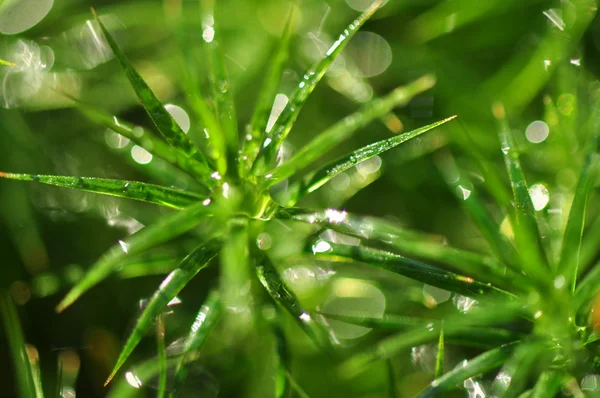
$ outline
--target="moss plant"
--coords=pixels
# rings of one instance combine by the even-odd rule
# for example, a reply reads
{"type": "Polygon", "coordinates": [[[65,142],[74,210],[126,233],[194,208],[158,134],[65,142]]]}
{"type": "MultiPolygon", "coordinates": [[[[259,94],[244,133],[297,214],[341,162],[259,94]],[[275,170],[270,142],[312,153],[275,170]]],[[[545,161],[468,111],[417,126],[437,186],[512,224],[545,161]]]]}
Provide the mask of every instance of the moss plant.
{"type": "MultiPolygon", "coordinates": [[[[106,382],[113,397],[131,396],[150,379],[157,376],[157,397],[178,397],[190,382],[189,373],[206,341],[216,334],[230,336],[211,354],[225,356],[244,349],[235,344],[253,334],[262,339],[266,333],[272,345],[253,360],[270,362],[270,397],[308,396],[293,374],[289,319],[312,341],[312,347],[330,358],[340,378],[349,381],[381,363],[389,366],[390,396],[399,390],[391,361],[414,346],[436,343],[435,378],[419,397],[444,396],[473,378],[494,372],[491,394],[500,397],[550,397],[560,395],[583,396],[577,381],[598,370],[596,294],[600,276],[600,267],[592,266],[600,231],[596,224],[584,237],[587,203],[597,179],[597,113],[591,111],[586,125],[590,130],[587,153],[575,190],[558,257],[548,253],[548,245],[543,239],[515,139],[503,103],[496,102],[490,112],[495,121],[506,172],[503,176],[481,165],[490,195],[507,216],[501,228],[469,178],[447,150],[440,155],[441,172],[487,241],[489,255],[448,246],[424,233],[409,230],[384,219],[353,214],[341,209],[296,207],[299,201],[349,169],[454,119],[454,115],[429,125],[364,146],[321,167],[314,166],[336,145],[434,85],[434,77],[427,75],[365,104],[361,109],[323,131],[290,158],[281,162],[277,158],[307,99],[350,39],[382,4],[376,2],[346,28],[321,60],[307,71],[272,127],[267,123],[287,58],[297,10],[293,6],[247,127],[239,126],[224,64],[218,21],[214,21],[212,1],[203,1],[202,13],[204,46],[212,91],[209,96],[199,91],[194,75],[185,75],[191,106],[206,128],[206,141],[198,146],[183,131],[130,62],[99,17],[96,22],[155,128],[141,129],[74,98],[75,106],[88,118],[116,132],[194,179],[195,186],[186,190],[141,182],[89,177],[0,173],[2,178],[46,184],[142,201],[172,209],[172,213],[118,242],[96,262],[56,307],[60,313],[112,274],[127,267],[128,260],[185,234],[193,236],[194,247],[166,277],[143,308],[106,382]],[[342,315],[305,306],[280,272],[301,255],[324,261],[375,267],[454,293],[456,297],[478,303],[473,310],[424,317],[342,315]],[[204,300],[177,356],[166,353],[164,314],[172,301],[206,267],[219,267],[219,280],[204,300]],[[283,257],[256,243],[275,223],[286,222],[309,234],[290,234],[289,240],[308,235],[302,252],[283,257]],[[332,320],[388,331],[383,337],[349,351],[338,348],[329,325],[332,320]],[[157,357],[119,374],[147,333],[156,335],[157,357]],[[444,366],[447,343],[479,347],[480,352],[456,368],[444,366]],[[511,193],[502,183],[507,177],[511,193]]],[[[25,345],[10,298],[0,295],[0,311],[9,336],[22,396],[40,396],[34,363],[24,355],[25,345]]],[[[277,236],[274,241],[285,241],[287,236],[277,236]]]]}

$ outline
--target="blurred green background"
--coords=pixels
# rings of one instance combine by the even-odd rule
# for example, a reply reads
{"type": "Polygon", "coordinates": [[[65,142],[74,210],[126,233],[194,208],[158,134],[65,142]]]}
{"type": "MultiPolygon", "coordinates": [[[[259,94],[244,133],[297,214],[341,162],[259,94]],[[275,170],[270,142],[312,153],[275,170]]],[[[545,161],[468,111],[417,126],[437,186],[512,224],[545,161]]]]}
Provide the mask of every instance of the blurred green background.
{"type": "MultiPolygon", "coordinates": [[[[577,123],[591,113],[599,97],[600,29],[594,0],[495,0],[390,0],[351,42],[304,108],[282,156],[287,156],[324,129],[358,108],[360,104],[426,74],[435,74],[438,85],[382,121],[376,122],[336,149],[331,158],[368,143],[456,114],[458,121],[421,137],[341,176],[302,204],[306,207],[338,206],[357,213],[386,217],[413,229],[436,234],[457,247],[486,252],[487,246],[444,181],[450,152],[476,183],[482,183],[480,165],[499,170],[503,164],[491,111],[494,102],[501,101],[516,132],[528,181],[535,185],[546,244],[557,238],[565,222],[564,207],[576,183],[583,158],[579,151],[592,129],[577,123]]],[[[176,49],[175,31],[182,30],[191,55],[201,42],[196,2],[184,0],[145,1],[5,0],[0,6],[0,57],[17,65],[0,67],[0,171],[133,179],[186,188],[190,182],[121,137],[94,124],[70,107],[69,95],[143,126],[151,126],[92,18],[89,8],[94,7],[163,102],[177,106],[189,120],[191,137],[201,140],[203,127],[186,111],[187,99],[181,88],[180,63],[187,62],[176,49]]],[[[45,388],[53,389],[59,363],[73,375],[73,394],[82,397],[103,397],[108,390],[102,387],[144,298],[148,297],[162,280],[160,274],[185,254],[189,238],[156,252],[156,270],[128,268],[90,291],[63,314],[55,314],[54,307],[65,292],[103,252],[119,239],[156,219],[164,210],[145,204],[22,182],[0,181],[0,288],[7,288],[17,303],[27,342],[38,351],[45,388]]],[[[248,123],[271,51],[282,29],[291,2],[282,0],[221,0],[216,10],[240,124],[248,123]]],[[[290,280],[301,298],[315,307],[326,301],[342,278],[350,278],[361,293],[355,301],[328,305],[362,306],[373,312],[416,313],[458,304],[449,295],[396,276],[359,267],[337,269],[335,265],[307,261],[289,268],[290,280]]],[[[279,92],[289,95],[305,71],[332,44],[341,30],[371,1],[363,0],[302,0],[290,59],[279,92]]],[[[295,377],[312,397],[384,397],[387,369],[379,366],[352,383],[337,380],[331,363],[305,347],[310,345],[298,330],[291,330],[299,339],[293,345],[295,377]]],[[[240,396],[236,384],[253,365],[218,355],[215,366],[200,364],[189,396],[240,396]]],[[[394,363],[401,397],[413,396],[432,379],[435,351],[419,346],[394,363]]],[[[218,276],[214,268],[207,270],[180,294],[181,302],[167,319],[169,341],[175,341],[218,276]]],[[[0,397],[16,397],[8,345],[0,333],[0,397]]],[[[378,337],[342,327],[345,346],[358,346],[378,337]]],[[[453,365],[472,353],[466,349],[449,347],[448,361],[453,365]]],[[[151,338],[135,352],[139,361],[156,355],[151,338]]],[[[270,244],[276,247],[290,226],[274,226],[270,244]]],[[[199,77],[205,69],[201,63],[193,66],[199,77]]],[[[502,224],[501,214],[490,203],[490,209],[502,224]]],[[[457,395],[473,394],[473,387],[457,395]]]]}

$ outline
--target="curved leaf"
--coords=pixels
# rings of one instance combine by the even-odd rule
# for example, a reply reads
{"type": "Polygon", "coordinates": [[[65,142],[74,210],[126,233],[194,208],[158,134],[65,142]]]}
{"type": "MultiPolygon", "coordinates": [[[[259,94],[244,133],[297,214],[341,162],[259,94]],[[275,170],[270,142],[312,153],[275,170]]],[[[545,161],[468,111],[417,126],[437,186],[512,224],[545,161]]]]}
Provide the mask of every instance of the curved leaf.
{"type": "Polygon", "coordinates": [[[222,305],[219,291],[216,289],[211,291],[205,301],[197,315],[190,329],[190,333],[186,338],[182,356],[177,367],[174,382],[173,389],[169,397],[176,398],[180,393],[183,385],[188,375],[187,364],[192,359],[194,354],[200,350],[212,330],[220,317],[222,312],[222,305]]]}
{"type": "Polygon", "coordinates": [[[37,182],[53,186],[70,188],[90,192],[136,200],[142,201],[176,209],[182,209],[207,198],[190,192],[141,182],[113,179],[109,179],[90,177],[78,177],[64,176],[20,174],[0,172],[0,178],[5,178],[15,180],[37,182]]]}
{"type": "Polygon", "coordinates": [[[172,239],[194,228],[208,212],[207,207],[204,203],[200,202],[167,217],[152,226],[146,227],[115,245],[104,254],[89,270],[82,280],[74,286],[56,308],[58,312],[63,311],[84,293],[104,279],[128,256],[136,254],[172,239]]]}
{"type": "Polygon", "coordinates": [[[209,176],[214,172],[210,169],[204,156],[194,145],[181,129],[177,123],[156,96],[147,84],[133,67],[123,51],[106,28],[94,11],[94,15],[108,43],[119,63],[123,69],[140,102],[149,116],[160,132],[171,146],[181,151],[187,156],[201,164],[198,168],[202,173],[196,175],[209,183],[210,181],[209,176]]]}
{"type": "Polygon", "coordinates": [[[167,363],[165,341],[165,334],[164,313],[160,313],[156,319],[156,340],[157,346],[158,358],[160,362],[159,383],[156,398],[164,398],[166,393],[167,373],[167,363]]]}
{"type": "Polygon", "coordinates": [[[365,245],[353,246],[327,242],[326,247],[321,253],[316,253],[317,257],[329,258],[335,260],[339,258],[349,260],[357,261],[408,277],[424,283],[467,296],[476,298],[489,293],[496,293],[506,297],[513,297],[512,294],[493,286],[489,283],[484,283],[477,281],[470,277],[456,274],[388,251],[373,248],[365,245]]]}
{"type": "Polygon", "coordinates": [[[515,343],[511,343],[486,352],[467,362],[464,366],[460,366],[449,372],[440,378],[433,381],[429,387],[419,395],[419,398],[426,398],[439,396],[444,393],[455,388],[465,380],[472,377],[483,374],[499,367],[508,359],[515,347],[515,343]]]}
{"type": "Polygon", "coordinates": [[[542,373],[539,378],[529,398],[543,398],[556,396],[557,392],[561,389],[564,379],[564,375],[557,371],[551,370],[542,373]]]}
{"type": "Polygon", "coordinates": [[[390,222],[372,217],[361,217],[346,212],[333,209],[327,209],[323,211],[314,211],[298,209],[282,209],[279,214],[280,218],[289,218],[293,220],[320,225],[342,233],[364,239],[367,243],[376,241],[383,242],[392,246],[402,254],[440,263],[445,265],[456,271],[475,277],[484,281],[494,281],[499,286],[511,289],[515,286],[524,286],[519,277],[511,275],[510,279],[506,277],[504,268],[492,258],[446,246],[433,240],[431,236],[409,230],[404,229],[390,222]]]}
{"type": "Polygon", "coordinates": [[[398,87],[384,98],[372,100],[355,113],[346,117],[323,132],[302,148],[288,161],[265,175],[265,186],[271,186],[289,177],[293,174],[309,165],[345,140],[349,139],[356,131],[364,127],[374,120],[390,112],[393,108],[407,104],[414,96],[433,87],[436,79],[431,75],[427,75],[405,86],[398,87]]]}
{"type": "Polygon", "coordinates": [[[310,174],[289,189],[298,191],[297,196],[287,205],[292,206],[303,196],[316,190],[336,176],[360,163],[391,149],[436,127],[453,120],[457,116],[453,116],[448,118],[417,129],[406,133],[370,144],[330,163],[330,164],[315,172],[310,174]]]}
{"type": "Polygon", "coordinates": [[[439,335],[437,350],[436,358],[435,377],[436,379],[440,377],[445,373],[444,368],[445,349],[444,336],[444,330],[442,324],[439,335]]]}
{"type": "Polygon", "coordinates": [[[144,335],[149,329],[156,318],[160,316],[169,303],[187,284],[201,269],[207,266],[210,260],[216,256],[221,245],[220,241],[215,239],[199,246],[182,261],[179,266],[166,277],[150,299],[146,307],[138,318],[135,327],[124,346],[112,371],[104,385],[108,384],[139,343],[144,335]]]}
{"type": "Polygon", "coordinates": [[[253,174],[258,175],[263,174],[270,166],[279,148],[289,133],[307,99],[325,74],[333,62],[345,47],[348,42],[362,26],[375,12],[382,4],[382,0],[377,0],[341,33],[337,41],[330,47],[325,56],[305,74],[301,82],[291,96],[289,101],[277,120],[271,131],[263,137],[262,147],[253,166],[253,174]]]}

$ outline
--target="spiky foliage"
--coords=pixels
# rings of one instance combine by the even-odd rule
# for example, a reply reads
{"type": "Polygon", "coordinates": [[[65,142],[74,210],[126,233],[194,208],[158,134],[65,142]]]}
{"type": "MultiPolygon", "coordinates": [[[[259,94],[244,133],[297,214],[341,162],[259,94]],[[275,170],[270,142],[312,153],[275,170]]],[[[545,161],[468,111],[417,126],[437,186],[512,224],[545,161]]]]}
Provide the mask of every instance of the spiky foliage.
{"type": "MultiPolygon", "coordinates": [[[[56,308],[61,311],[114,272],[126,272],[130,259],[186,233],[194,235],[194,248],[174,267],[145,305],[106,383],[116,375],[149,330],[156,328],[158,358],[140,365],[112,390],[113,397],[124,397],[145,380],[159,374],[158,397],[167,395],[167,369],[172,368],[175,374],[169,396],[176,397],[185,386],[190,365],[211,334],[221,330],[240,338],[251,331],[271,334],[277,363],[273,368],[273,396],[307,395],[293,377],[284,313],[288,314],[318,349],[330,355],[342,379],[350,380],[380,362],[387,365],[391,397],[398,391],[392,360],[412,347],[436,342],[435,380],[419,396],[445,396],[451,390],[479,376],[495,372],[491,393],[501,397],[550,397],[561,393],[580,397],[582,393],[575,381],[596,370],[598,358],[594,325],[600,268],[591,266],[600,234],[596,224],[584,238],[587,205],[597,177],[597,112],[590,112],[586,121],[585,157],[558,253],[552,252],[539,222],[521,162],[519,146],[508,123],[504,102],[517,109],[534,95],[545,80],[524,71],[521,79],[532,78],[527,92],[502,91],[489,113],[496,122],[499,146],[507,170],[498,173],[475,149],[472,153],[503,223],[493,216],[478,189],[447,150],[439,156],[440,171],[485,238],[490,255],[452,247],[427,234],[408,230],[388,221],[331,208],[304,209],[294,206],[304,197],[351,168],[453,119],[449,118],[403,134],[365,146],[319,169],[303,172],[340,142],[348,139],[361,128],[434,85],[429,75],[368,103],[356,113],[335,124],[282,163],[276,159],[308,97],[356,31],[381,5],[376,3],[348,27],[320,61],[307,72],[272,127],[266,127],[287,55],[296,12],[292,9],[247,129],[239,128],[228,83],[211,1],[204,1],[202,18],[212,93],[208,96],[198,91],[194,75],[183,73],[192,107],[206,129],[207,141],[198,146],[183,132],[130,62],[99,18],[97,22],[147,114],[162,138],[80,102],[76,104],[80,111],[195,179],[195,189],[183,190],[141,182],[91,178],[1,173],[0,177],[43,183],[148,202],[178,211],[120,241],[94,264],[56,308]],[[469,304],[461,311],[436,312],[427,317],[341,315],[308,309],[280,274],[286,262],[293,263],[299,254],[278,255],[255,243],[277,221],[307,226],[313,235],[306,243],[304,255],[323,261],[372,266],[454,293],[456,298],[469,304]],[[204,301],[178,356],[167,358],[163,316],[170,303],[203,268],[218,265],[221,280],[204,301]],[[387,336],[349,354],[332,344],[331,320],[387,331],[387,336]],[[448,344],[477,346],[482,352],[453,369],[445,366],[448,344]],[[507,177],[510,188],[501,181],[507,177]]],[[[24,391],[35,391],[30,363],[16,355],[24,391]]],[[[557,113],[549,96],[546,100],[548,124],[572,123],[569,112],[557,113]]],[[[1,307],[6,322],[15,322],[14,310],[6,303],[1,307]]],[[[583,22],[568,33],[576,36],[591,16],[582,12],[583,22]]],[[[425,41],[442,34],[429,28],[420,39],[425,41]]],[[[14,347],[24,347],[20,333],[13,334],[14,347]]],[[[462,146],[473,149],[468,138],[458,133],[462,146]]],[[[489,10],[483,7],[473,11],[472,19],[489,10]]]]}

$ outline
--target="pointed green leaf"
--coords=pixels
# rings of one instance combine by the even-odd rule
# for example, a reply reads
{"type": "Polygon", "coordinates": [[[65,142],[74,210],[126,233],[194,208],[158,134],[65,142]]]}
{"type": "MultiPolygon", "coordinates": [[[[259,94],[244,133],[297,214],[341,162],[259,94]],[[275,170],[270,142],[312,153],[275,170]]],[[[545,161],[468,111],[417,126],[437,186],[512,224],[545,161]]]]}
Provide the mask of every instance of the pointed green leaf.
{"type": "Polygon", "coordinates": [[[436,359],[435,376],[436,379],[440,378],[445,372],[444,369],[445,348],[444,339],[444,330],[442,325],[439,336],[438,343],[436,359]]]}
{"type": "Polygon", "coordinates": [[[291,4],[288,18],[281,37],[278,41],[277,47],[272,57],[270,57],[268,67],[249,126],[249,133],[244,137],[239,159],[240,175],[244,177],[248,175],[259,151],[262,137],[266,130],[269,117],[277,92],[283,72],[284,66],[289,56],[289,51],[294,28],[299,9],[297,5],[291,4]]]}
{"type": "Polygon", "coordinates": [[[598,292],[600,284],[600,263],[597,263],[583,278],[577,286],[573,300],[573,307],[578,313],[585,312],[598,292]]]}
{"type": "Polygon", "coordinates": [[[134,255],[172,239],[194,228],[208,212],[208,206],[201,202],[184,210],[168,216],[152,226],[146,227],[115,245],[104,254],[89,270],[82,280],[75,285],[58,305],[56,309],[59,313],[67,308],[85,292],[103,280],[119,266],[123,260],[130,255],[134,255]]]}
{"type": "Polygon", "coordinates": [[[311,398],[298,383],[294,378],[289,372],[286,372],[286,375],[289,381],[291,386],[296,393],[299,398],[311,398]]]}
{"type": "Polygon", "coordinates": [[[532,393],[528,398],[541,398],[554,397],[561,388],[563,383],[564,377],[562,373],[552,370],[548,370],[550,371],[543,372],[538,379],[537,383],[536,383],[532,393]]]}
{"type": "Polygon", "coordinates": [[[18,314],[12,299],[8,292],[0,289],[0,318],[3,324],[8,346],[9,347],[16,380],[17,390],[20,396],[24,397],[41,398],[37,390],[21,325],[19,319],[18,314]]]}
{"type": "Polygon", "coordinates": [[[421,326],[433,322],[433,320],[386,314],[376,318],[370,316],[344,315],[328,313],[319,313],[327,318],[369,328],[398,329],[405,329],[417,326],[421,326]]]}
{"type": "Polygon", "coordinates": [[[434,286],[470,297],[479,297],[484,294],[495,293],[505,297],[514,297],[511,293],[493,286],[489,283],[483,283],[468,276],[459,275],[400,255],[389,251],[377,249],[362,244],[358,246],[353,246],[321,241],[325,243],[322,248],[312,245],[323,252],[314,252],[318,257],[327,258],[333,260],[342,259],[361,262],[434,286]]]}
{"type": "Polygon", "coordinates": [[[166,391],[167,375],[167,363],[165,341],[165,333],[164,314],[160,313],[156,319],[156,337],[158,357],[160,364],[159,381],[156,398],[165,398],[166,391]]]}
{"type": "MultiPolygon", "coordinates": [[[[238,171],[236,161],[238,155],[239,139],[236,113],[233,99],[225,66],[225,59],[219,42],[220,36],[218,26],[216,26],[214,12],[215,0],[201,0],[202,8],[203,42],[208,54],[210,71],[209,72],[209,80],[211,81],[213,98],[216,114],[222,131],[225,144],[223,155],[227,157],[228,168],[230,173],[235,175],[238,171]]],[[[213,132],[213,138],[217,137],[213,132]]]]}
{"type": "Polygon", "coordinates": [[[289,218],[294,220],[322,226],[336,231],[363,239],[368,242],[379,241],[392,246],[402,254],[440,263],[445,265],[458,272],[486,281],[493,281],[501,287],[511,289],[515,286],[527,286],[517,274],[507,278],[504,268],[493,259],[482,255],[449,247],[432,240],[430,236],[404,229],[384,220],[371,217],[364,217],[356,216],[346,212],[333,209],[327,209],[323,211],[314,211],[298,209],[282,209],[278,215],[282,218],[289,218]]]}
{"type": "Polygon", "coordinates": [[[262,146],[253,168],[254,175],[262,175],[271,165],[279,148],[289,133],[307,99],[325,74],[333,62],[345,47],[348,42],[362,26],[375,12],[382,4],[382,0],[377,0],[340,34],[339,38],[329,49],[324,58],[306,73],[295,91],[291,96],[289,101],[272,128],[263,138],[262,146]]]}
{"type": "Polygon", "coordinates": [[[464,366],[460,366],[447,373],[442,377],[433,381],[429,387],[419,395],[419,398],[425,398],[443,396],[446,392],[451,390],[462,384],[466,379],[483,374],[499,367],[508,359],[516,344],[511,343],[486,352],[467,362],[464,366]]]}
{"type": "Polygon", "coordinates": [[[174,398],[178,397],[180,393],[188,374],[187,364],[191,361],[196,353],[201,349],[221,315],[222,311],[222,305],[219,290],[214,288],[209,294],[197,315],[188,335],[186,338],[182,356],[177,367],[172,391],[168,398],[174,398]]]}
{"type": "Polygon", "coordinates": [[[400,135],[373,143],[359,149],[341,158],[334,161],[320,170],[310,174],[298,183],[299,187],[291,187],[290,189],[298,189],[298,197],[295,202],[301,197],[316,190],[336,176],[353,167],[360,163],[391,149],[434,128],[435,128],[452,120],[457,116],[453,116],[448,118],[400,135]]]}
{"type": "Polygon", "coordinates": [[[207,266],[210,260],[216,256],[221,245],[220,241],[215,239],[199,246],[182,261],[179,266],[166,277],[150,299],[146,307],[138,318],[135,327],[124,346],[112,371],[105,384],[108,384],[139,343],[144,335],[149,329],[157,316],[160,316],[169,303],[189,282],[200,270],[207,266]]]}
{"type": "Polygon", "coordinates": [[[597,138],[594,136],[591,147],[586,157],[585,163],[581,172],[579,181],[575,191],[575,195],[570,210],[566,228],[564,234],[559,263],[559,271],[565,276],[566,284],[574,292],[580,265],[580,255],[588,200],[596,182],[598,174],[599,157],[596,152],[597,148],[597,138]]]}
{"type": "Polygon", "coordinates": [[[511,358],[507,361],[498,374],[492,386],[493,395],[502,398],[509,398],[514,397],[521,393],[526,385],[533,366],[537,363],[544,363],[544,349],[547,353],[548,348],[538,342],[527,342],[519,345],[514,351],[511,358]]]}
{"type": "Polygon", "coordinates": [[[282,279],[276,269],[267,257],[263,257],[256,267],[256,273],[261,283],[273,300],[287,311],[306,334],[312,339],[316,346],[329,351],[330,347],[327,335],[320,325],[314,320],[311,314],[305,311],[293,292],[282,279]]]}
{"type": "Polygon", "coordinates": [[[291,365],[291,356],[284,331],[281,323],[282,319],[279,309],[277,315],[272,323],[273,334],[275,338],[277,353],[277,358],[276,383],[275,398],[289,398],[291,393],[291,387],[290,379],[288,376],[291,365]]]}
{"type": "Polygon", "coordinates": [[[198,176],[203,183],[211,188],[216,182],[214,179],[206,177],[206,166],[187,156],[183,153],[165,143],[151,131],[140,126],[135,126],[115,116],[108,115],[99,109],[93,108],[80,102],[76,99],[73,99],[78,110],[92,121],[104,126],[127,138],[153,155],[165,161],[194,176],[198,176]]]}
{"type": "Polygon", "coordinates": [[[444,178],[453,192],[469,213],[477,225],[479,230],[485,238],[494,254],[502,260],[503,264],[507,266],[516,272],[516,277],[522,279],[520,266],[517,263],[515,249],[500,232],[500,226],[489,213],[481,201],[477,191],[467,176],[459,169],[450,153],[449,152],[444,154],[439,162],[438,167],[444,178]]]}
{"type": "Polygon", "coordinates": [[[97,15],[94,15],[108,43],[119,63],[125,72],[128,79],[138,98],[138,99],[157,128],[171,146],[181,151],[186,155],[204,166],[200,177],[205,178],[212,173],[203,154],[199,151],[181,129],[173,118],[158,99],[147,84],[133,67],[123,51],[116,42],[97,15]]]}
{"type": "Polygon", "coordinates": [[[52,175],[35,175],[8,173],[0,172],[0,178],[4,178],[23,181],[31,181],[59,187],[63,187],[124,198],[142,201],[176,209],[182,209],[188,207],[192,204],[207,199],[205,197],[189,192],[141,182],[123,180],[86,177],[56,176],[52,175]]]}
{"type": "Polygon", "coordinates": [[[415,96],[433,87],[436,79],[431,75],[427,75],[405,86],[399,87],[383,98],[372,100],[355,113],[341,120],[320,134],[305,146],[288,161],[265,175],[266,181],[266,186],[271,186],[289,177],[293,174],[309,165],[344,141],[352,137],[355,132],[369,124],[374,120],[387,114],[395,107],[405,105],[415,96]]]}
{"type": "Polygon", "coordinates": [[[514,206],[514,220],[513,227],[518,250],[524,260],[520,263],[523,268],[534,280],[543,281],[548,278],[549,263],[541,239],[533,205],[519,159],[519,155],[517,150],[501,104],[495,104],[494,113],[499,125],[499,136],[502,150],[513,193],[514,206]]]}

